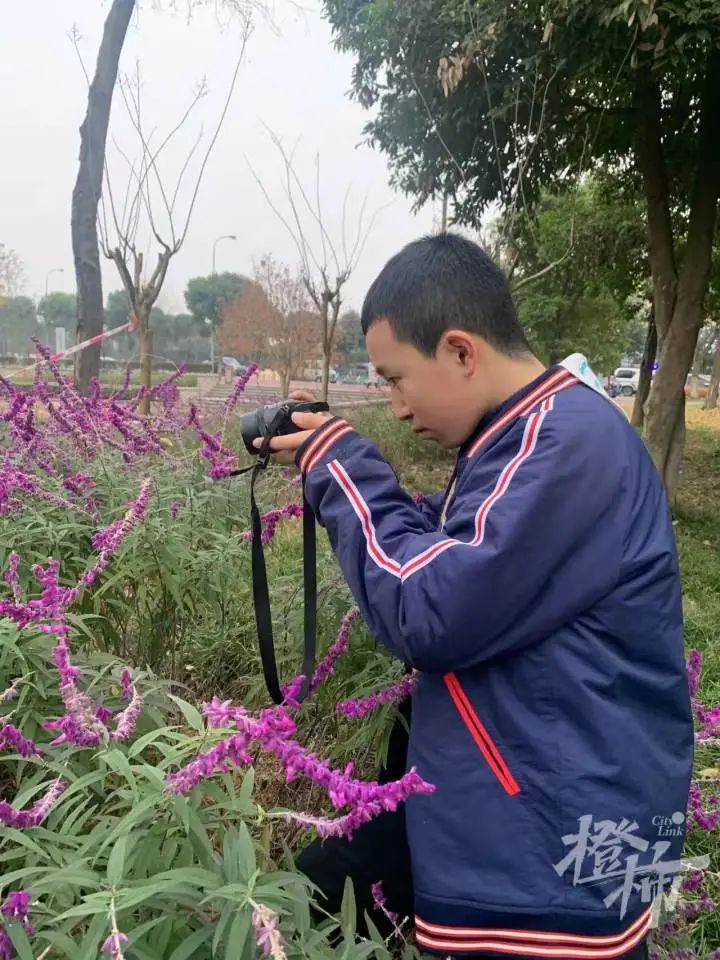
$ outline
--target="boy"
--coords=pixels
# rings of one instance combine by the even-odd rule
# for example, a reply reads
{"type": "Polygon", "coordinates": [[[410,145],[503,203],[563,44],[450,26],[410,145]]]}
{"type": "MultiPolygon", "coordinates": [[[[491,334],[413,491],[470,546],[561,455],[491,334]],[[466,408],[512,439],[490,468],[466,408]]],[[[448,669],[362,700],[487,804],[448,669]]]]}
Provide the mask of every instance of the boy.
{"type": "Polygon", "coordinates": [[[329,536],[341,567],[371,631],[396,656],[420,673],[412,707],[409,761],[436,788],[434,794],[410,798],[405,815],[382,816],[347,841],[311,848],[300,861],[335,909],[345,872],[353,877],[362,906],[372,881],[384,880],[389,910],[406,909],[407,841],[412,867],[416,936],[420,948],[443,955],[607,959],[645,956],[652,894],[679,870],[692,759],[692,722],[683,655],[681,594],[671,522],[661,482],[642,443],[623,415],[602,393],[585,363],[545,369],[528,348],[504,275],[476,245],[455,235],[439,235],[412,243],[387,263],[367,294],[361,318],[371,362],[391,386],[392,412],[425,438],[459,451],[447,492],[417,507],[375,447],[339,418],[310,414],[295,416],[302,432],[274,440],[275,451],[292,451],[305,477],[307,497],[329,536]]]}

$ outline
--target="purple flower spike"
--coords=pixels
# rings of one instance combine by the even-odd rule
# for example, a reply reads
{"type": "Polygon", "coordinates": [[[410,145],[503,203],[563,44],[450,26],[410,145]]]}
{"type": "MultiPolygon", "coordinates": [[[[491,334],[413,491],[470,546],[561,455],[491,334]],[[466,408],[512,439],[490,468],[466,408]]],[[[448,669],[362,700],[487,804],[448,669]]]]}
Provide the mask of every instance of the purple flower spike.
{"type": "Polygon", "coordinates": [[[110,960],[123,960],[122,946],[128,942],[128,936],[119,931],[113,931],[104,942],[101,951],[109,956],[110,960]]]}

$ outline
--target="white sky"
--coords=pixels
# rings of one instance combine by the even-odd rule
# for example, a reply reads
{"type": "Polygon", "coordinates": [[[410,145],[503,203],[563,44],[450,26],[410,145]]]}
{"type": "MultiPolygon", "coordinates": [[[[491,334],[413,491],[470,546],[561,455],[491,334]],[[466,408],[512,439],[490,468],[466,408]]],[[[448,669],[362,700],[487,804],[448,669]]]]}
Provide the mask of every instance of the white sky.
{"type": "MultiPolygon", "coordinates": [[[[390,190],[384,158],[360,143],[367,114],[347,97],[353,59],[334,51],[328,26],[319,15],[319,0],[304,0],[303,10],[278,0],[274,18],[280,32],[263,23],[253,33],[224,128],[208,165],[185,245],[172,262],[160,304],[171,311],[184,309],[182,294],[188,277],[211,272],[213,240],[221,234],[237,234],[237,241],[224,240],[217,246],[217,269],[250,273],[253,260],[267,251],[292,264],[298,259],[291,239],[269,209],[248,167],[247,157],[279,204],[283,203],[281,166],[263,124],[269,125],[296,154],[297,169],[304,183],[314,190],[314,154],[321,156],[323,205],[332,237],[339,235],[343,196],[351,183],[348,224],[354,224],[361,201],[367,195],[367,210],[381,210],[356,272],[347,287],[346,305],[359,307],[366,288],[385,261],[405,243],[432,228],[432,209],[426,208],[416,217],[411,214],[409,200],[390,190]]],[[[80,126],[86,106],[86,87],[69,34],[75,24],[82,36],[81,51],[92,72],[109,3],[96,0],[0,0],[0,159],[0,241],[17,252],[25,264],[25,293],[37,297],[43,294],[47,271],[61,266],[65,271],[50,276],[50,290],[75,290],[70,235],[70,203],[77,165],[80,126]]],[[[185,159],[186,148],[203,125],[207,136],[221,108],[240,45],[239,27],[220,28],[212,4],[187,23],[183,16],[160,12],[145,0],[126,41],[120,70],[131,74],[140,61],[146,126],[162,138],[181,116],[201,78],[206,75],[209,90],[184,133],[166,153],[165,177],[172,182],[185,159]]],[[[116,91],[110,128],[126,152],[137,153],[122,103],[116,91]]],[[[115,194],[124,193],[124,166],[114,152],[110,170],[115,194]]],[[[104,293],[121,286],[112,263],[104,262],[104,293]]]]}

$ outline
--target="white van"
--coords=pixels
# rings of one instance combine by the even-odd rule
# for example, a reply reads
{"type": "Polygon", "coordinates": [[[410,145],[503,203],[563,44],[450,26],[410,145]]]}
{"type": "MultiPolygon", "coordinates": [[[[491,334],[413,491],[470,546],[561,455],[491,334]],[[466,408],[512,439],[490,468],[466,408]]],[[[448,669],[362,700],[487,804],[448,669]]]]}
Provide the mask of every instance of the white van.
{"type": "Polygon", "coordinates": [[[622,367],[615,370],[613,376],[613,380],[618,389],[618,393],[623,396],[635,396],[639,387],[639,383],[640,369],[635,367],[622,367]]]}

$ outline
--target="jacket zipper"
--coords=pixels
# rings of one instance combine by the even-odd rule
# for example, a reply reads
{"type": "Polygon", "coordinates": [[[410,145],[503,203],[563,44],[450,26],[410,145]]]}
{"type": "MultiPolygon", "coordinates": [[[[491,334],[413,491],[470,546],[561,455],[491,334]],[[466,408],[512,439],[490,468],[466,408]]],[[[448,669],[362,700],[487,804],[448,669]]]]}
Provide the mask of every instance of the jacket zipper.
{"type": "Polygon", "coordinates": [[[451,672],[444,675],[444,680],[453,701],[472,737],[496,777],[508,795],[515,796],[520,792],[520,787],[510,771],[495,743],[490,736],[472,706],[456,675],[451,672]]]}

